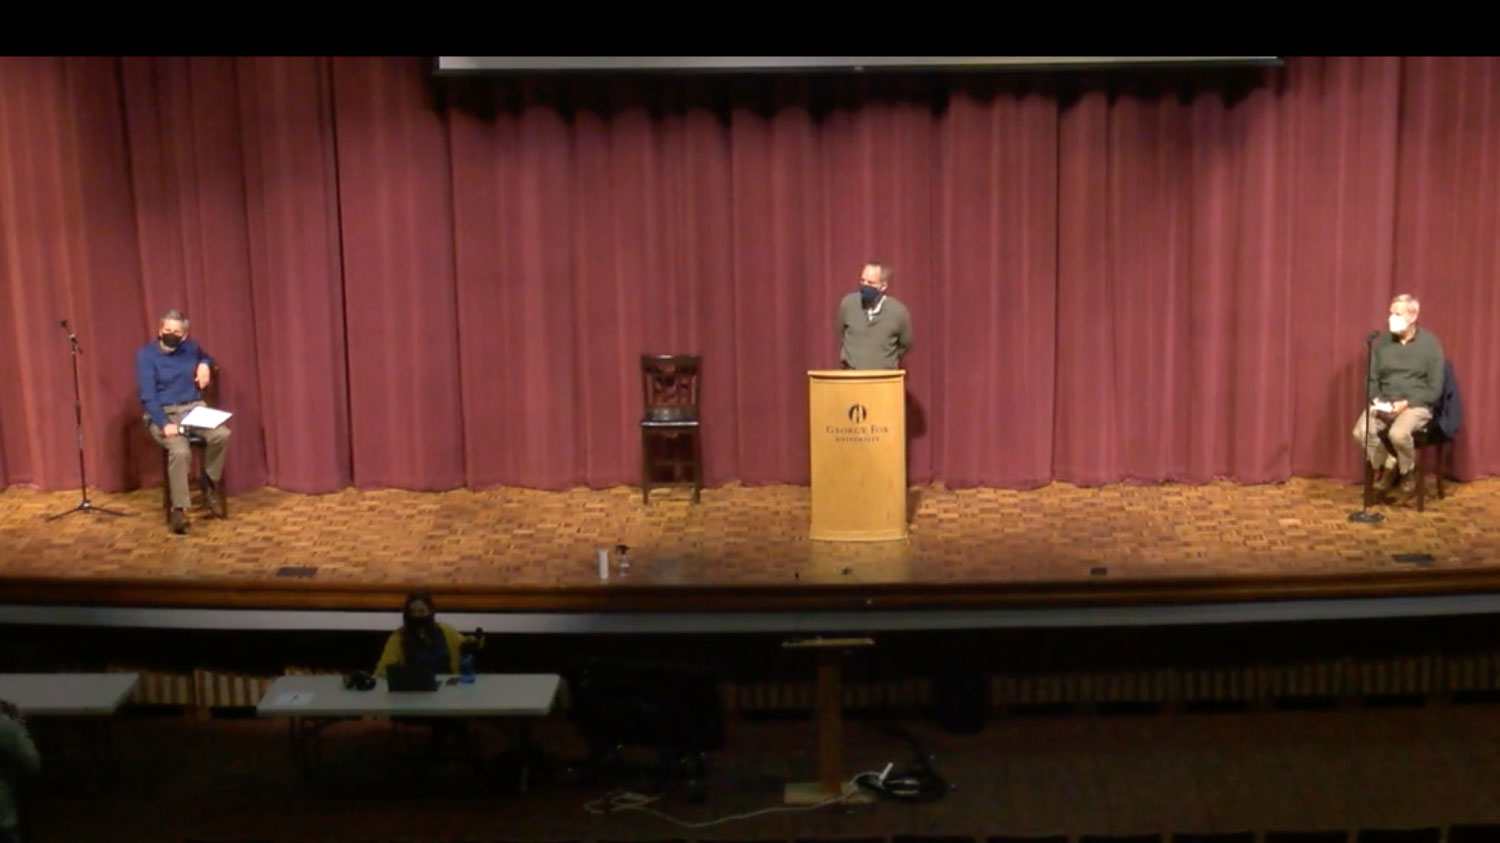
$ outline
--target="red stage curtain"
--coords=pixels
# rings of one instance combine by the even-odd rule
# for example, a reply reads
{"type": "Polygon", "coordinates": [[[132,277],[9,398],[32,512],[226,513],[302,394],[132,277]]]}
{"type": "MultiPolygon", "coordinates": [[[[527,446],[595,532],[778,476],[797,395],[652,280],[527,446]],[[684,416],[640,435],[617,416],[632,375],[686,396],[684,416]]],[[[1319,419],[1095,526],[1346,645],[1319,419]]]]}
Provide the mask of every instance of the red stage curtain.
{"type": "Polygon", "coordinates": [[[1294,58],[1282,68],[1189,73],[433,79],[427,60],[386,58],[64,59],[0,58],[0,482],[53,489],[77,485],[71,381],[62,317],[78,330],[90,483],[110,491],[160,482],[160,461],[140,425],[132,361],[163,309],[180,306],[223,370],[223,406],[234,412],[230,491],[270,484],[286,489],[606,486],[637,481],[640,353],[703,353],[706,456],[710,484],[807,481],[805,370],[837,364],[832,312],[869,257],[894,263],[893,293],[913,309],[916,344],[909,361],[913,479],[959,486],[1164,480],[1270,482],[1297,476],[1356,477],[1359,455],[1348,435],[1359,406],[1363,340],[1396,292],[1416,293],[1465,385],[1467,424],[1456,453],[1460,477],[1500,474],[1496,352],[1490,339],[1500,319],[1494,274],[1500,237],[1500,59],[1294,58]]]}

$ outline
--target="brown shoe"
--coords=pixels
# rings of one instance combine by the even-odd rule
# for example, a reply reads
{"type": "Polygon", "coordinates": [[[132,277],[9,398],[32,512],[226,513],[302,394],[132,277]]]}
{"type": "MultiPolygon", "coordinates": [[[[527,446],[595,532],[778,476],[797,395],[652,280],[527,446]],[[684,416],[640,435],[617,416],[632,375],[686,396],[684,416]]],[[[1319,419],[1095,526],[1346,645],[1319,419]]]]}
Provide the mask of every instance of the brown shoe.
{"type": "Polygon", "coordinates": [[[227,518],[227,513],[224,501],[217,485],[210,481],[205,487],[204,494],[209,507],[214,516],[221,519],[227,518]]]}
{"type": "Polygon", "coordinates": [[[172,532],[178,534],[186,534],[188,530],[188,520],[182,508],[172,508],[170,515],[170,524],[172,532]]]}
{"type": "Polygon", "coordinates": [[[1373,488],[1379,492],[1384,492],[1393,487],[1396,483],[1399,473],[1396,469],[1383,467],[1376,470],[1373,484],[1373,488]]]}
{"type": "Polygon", "coordinates": [[[1400,483],[1399,489],[1400,495],[1403,499],[1409,500],[1415,497],[1417,489],[1416,482],[1416,478],[1413,473],[1403,477],[1400,483]]]}

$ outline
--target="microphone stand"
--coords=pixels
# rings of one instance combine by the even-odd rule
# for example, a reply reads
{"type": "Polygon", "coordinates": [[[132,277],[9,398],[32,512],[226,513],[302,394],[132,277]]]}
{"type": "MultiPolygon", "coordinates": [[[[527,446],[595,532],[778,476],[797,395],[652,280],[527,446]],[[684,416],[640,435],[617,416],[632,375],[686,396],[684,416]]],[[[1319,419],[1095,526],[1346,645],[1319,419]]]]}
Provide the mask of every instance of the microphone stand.
{"type": "Polygon", "coordinates": [[[1365,523],[1377,523],[1383,521],[1385,517],[1382,513],[1368,511],[1373,489],[1373,477],[1375,469],[1369,465],[1369,446],[1371,439],[1370,417],[1372,410],[1373,399],[1369,394],[1373,378],[1373,342],[1381,335],[1378,329],[1367,336],[1367,373],[1363,395],[1366,406],[1364,430],[1365,434],[1364,451],[1361,457],[1364,479],[1362,509],[1350,514],[1348,520],[1352,522],[1365,523]]]}
{"type": "Polygon", "coordinates": [[[83,428],[81,409],[81,393],[79,383],[78,358],[82,353],[75,333],[70,330],[66,320],[60,320],[60,326],[66,333],[71,346],[73,385],[75,400],[75,419],[77,430],[77,438],[80,478],[81,502],[71,510],[45,517],[47,521],[55,520],[77,512],[104,514],[119,517],[128,516],[126,513],[92,505],[88,497],[88,489],[86,481],[83,428]]]}

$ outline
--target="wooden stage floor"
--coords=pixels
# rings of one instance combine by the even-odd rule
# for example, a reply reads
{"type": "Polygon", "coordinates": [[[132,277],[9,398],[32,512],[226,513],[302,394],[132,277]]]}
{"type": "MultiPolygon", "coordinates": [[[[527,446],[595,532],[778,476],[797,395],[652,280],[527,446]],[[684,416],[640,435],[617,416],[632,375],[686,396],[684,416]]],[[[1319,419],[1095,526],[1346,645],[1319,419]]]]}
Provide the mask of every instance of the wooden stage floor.
{"type": "Polygon", "coordinates": [[[218,521],[196,508],[190,536],[171,536],[161,515],[159,489],[95,497],[95,503],[132,513],[130,518],[75,514],[49,524],[43,517],[76,504],[78,492],[39,493],[15,488],[0,493],[0,583],[7,603],[284,608],[391,608],[398,594],[417,584],[446,595],[444,609],[588,611],[635,610],[749,611],[857,608],[918,608],[1214,602],[1249,599],[1500,591],[1500,478],[1450,485],[1447,499],[1430,501],[1426,512],[1386,505],[1387,521],[1376,525],[1350,523],[1346,516],[1358,506],[1359,488],[1323,480],[1298,479],[1275,485],[1118,485],[1089,489],[1057,484],[1034,490],[916,488],[910,539],[877,543],[826,543],[807,540],[809,494],[805,486],[729,487],[706,490],[696,507],[678,489],[655,493],[650,507],[630,488],[552,492],[517,489],[424,493],[389,490],[306,496],[265,488],[232,497],[229,521],[218,521]],[[595,549],[625,543],[632,561],[629,578],[599,581],[595,549]],[[1401,563],[1392,554],[1430,554],[1431,563],[1401,563]]]}

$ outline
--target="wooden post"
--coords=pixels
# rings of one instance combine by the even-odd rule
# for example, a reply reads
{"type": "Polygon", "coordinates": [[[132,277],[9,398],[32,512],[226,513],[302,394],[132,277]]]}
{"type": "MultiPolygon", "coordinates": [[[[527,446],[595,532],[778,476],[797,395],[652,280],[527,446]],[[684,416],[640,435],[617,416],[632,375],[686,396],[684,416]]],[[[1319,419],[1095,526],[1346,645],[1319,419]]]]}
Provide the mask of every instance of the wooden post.
{"type": "Polygon", "coordinates": [[[816,649],[818,654],[816,704],[818,731],[818,781],[787,783],[783,798],[786,804],[795,805],[817,804],[840,795],[855,795],[855,788],[844,780],[842,769],[842,697],[841,662],[843,651],[853,647],[872,646],[875,642],[869,638],[841,638],[835,639],[813,638],[782,642],[785,649],[816,649]]]}
{"type": "Polygon", "coordinates": [[[819,652],[817,698],[819,738],[819,781],[823,794],[838,794],[843,786],[842,763],[841,670],[838,660],[839,655],[831,650],[825,649],[819,652]]]}

